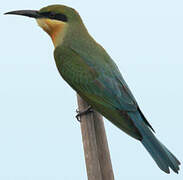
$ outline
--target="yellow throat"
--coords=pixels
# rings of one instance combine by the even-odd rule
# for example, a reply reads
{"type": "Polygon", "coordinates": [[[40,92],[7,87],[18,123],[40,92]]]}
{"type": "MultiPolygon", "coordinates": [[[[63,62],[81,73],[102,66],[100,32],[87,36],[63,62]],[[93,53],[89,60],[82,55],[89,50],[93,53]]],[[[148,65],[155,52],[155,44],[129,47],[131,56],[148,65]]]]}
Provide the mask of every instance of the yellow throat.
{"type": "Polygon", "coordinates": [[[51,38],[53,43],[55,47],[60,44],[61,44],[66,30],[67,24],[61,21],[48,19],[40,18],[42,19],[37,19],[37,22],[40,27],[46,32],[48,33],[51,38]]]}

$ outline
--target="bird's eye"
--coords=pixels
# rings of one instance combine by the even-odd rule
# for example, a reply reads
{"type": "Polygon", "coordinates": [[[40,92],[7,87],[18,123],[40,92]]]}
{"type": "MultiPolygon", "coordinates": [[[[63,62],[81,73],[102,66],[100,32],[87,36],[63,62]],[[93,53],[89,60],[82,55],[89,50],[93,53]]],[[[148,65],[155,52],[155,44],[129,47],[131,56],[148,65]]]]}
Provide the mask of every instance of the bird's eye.
{"type": "Polygon", "coordinates": [[[64,14],[52,12],[42,12],[41,14],[43,18],[47,18],[59,20],[65,22],[69,21],[68,20],[66,16],[64,14]]]}
{"type": "Polygon", "coordinates": [[[53,19],[55,17],[55,13],[53,12],[43,12],[40,14],[44,17],[47,17],[51,19],[53,19]]]}
{"type": "Polygon", "coordinates": [[[61,21],[66,22],[68,21],[67,16],[63,14],[59,13],[60,14],[55,14],[55,17],[54,18],[61,21]]]}
{"type": "Polygon", "coordinates": [[[50,18],[54,18],[55,17],[55,13],[54,12],[50,12],[49,15],[50,18]]]}

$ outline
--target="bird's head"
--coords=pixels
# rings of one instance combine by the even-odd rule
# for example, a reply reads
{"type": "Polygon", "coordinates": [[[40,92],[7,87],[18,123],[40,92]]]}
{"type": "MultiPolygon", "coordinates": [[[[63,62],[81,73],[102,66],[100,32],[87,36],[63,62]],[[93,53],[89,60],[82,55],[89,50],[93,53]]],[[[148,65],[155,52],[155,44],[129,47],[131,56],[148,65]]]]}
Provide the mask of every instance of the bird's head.
{"type": "Polygon", "coordinates": [[[20,15],[26,16],[28,17],[35,18],[38,24],[44,31],[48,33],[52,40],[55,47],[60,44],[61,44],[62,41],[66,31],[69,25],[73,26],[71,25],[74,23],[82,21],[80,19],[80,18],[79,14],[73,9],[69,7],[61,5],[52,5],[43,8],[38,11],[34,10],[25,10],[13,11],[5,13],[5,14],[20,15]]]}

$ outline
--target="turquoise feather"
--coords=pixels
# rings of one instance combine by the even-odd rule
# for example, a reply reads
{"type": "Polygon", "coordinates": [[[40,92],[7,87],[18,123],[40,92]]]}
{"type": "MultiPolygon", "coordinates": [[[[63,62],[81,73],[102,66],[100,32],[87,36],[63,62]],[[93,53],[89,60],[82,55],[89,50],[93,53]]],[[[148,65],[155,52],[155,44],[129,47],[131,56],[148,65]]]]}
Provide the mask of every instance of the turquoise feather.
{"type": "Polygon", "coordinates": [[[142,138],[141,142],[150,154],[157,164],[161,170],[162,170],[167,173],[170,173],[169,168],[170,167],[174,172],[178,173],[180,163],[174,155],[157,139],[152,132],[147,126],[144,122],[139,112],[134,112],[136,113],[130,112],[128,113],[134,123],[140,132],[141,136],[142,134],[142,138]]]}

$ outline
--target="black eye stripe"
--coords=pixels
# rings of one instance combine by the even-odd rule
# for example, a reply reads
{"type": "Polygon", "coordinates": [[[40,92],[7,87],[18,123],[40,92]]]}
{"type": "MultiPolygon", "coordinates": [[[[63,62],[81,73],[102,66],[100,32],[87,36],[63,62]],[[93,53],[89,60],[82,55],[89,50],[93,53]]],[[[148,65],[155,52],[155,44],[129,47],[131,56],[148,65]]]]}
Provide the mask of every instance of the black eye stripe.
{"type": "Polygon", "coordinates": [[[46,17],[52,19],[59,20],[65,22],[69,21],[68,20],[66,16],[64,14],[52,12],[44,12],[40,14],[44,17],[42,18],[46,17]]]}
{"type": "Polygon", "coordinates": [[[67,22],[67,17],[63,14],[56,14],[55,17],[55,19],[60,20],[64,21],[62,22],[67,22]]]}

